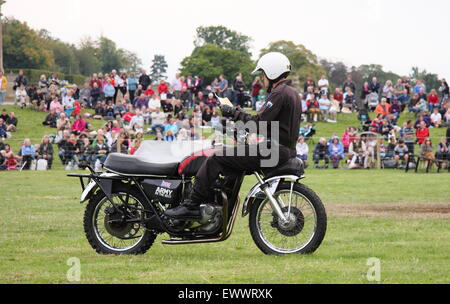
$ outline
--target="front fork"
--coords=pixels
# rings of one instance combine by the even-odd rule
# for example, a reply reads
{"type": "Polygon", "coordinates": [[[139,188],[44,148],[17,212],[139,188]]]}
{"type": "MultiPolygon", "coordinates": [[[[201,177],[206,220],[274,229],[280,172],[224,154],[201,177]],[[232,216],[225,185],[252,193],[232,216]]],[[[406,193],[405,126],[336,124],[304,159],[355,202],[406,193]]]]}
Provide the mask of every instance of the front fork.
{"type": "Polygon", "coordinates": [[[254,172],[255,175],[258,181],[261,186],[261,190],[265,193],[266,197],[268,198],[271,205],[278,217],[284,223],[290,222],[289,221],[290,213],[291,201],[293,186],[293,181],[291,184],[290,198],[288,210],[288,214],[287,218],[281,208],[285,208],[284,204],[280,201],[275,198],[271,192],[267,183],[265,183],[258,172],[254,172]]]}

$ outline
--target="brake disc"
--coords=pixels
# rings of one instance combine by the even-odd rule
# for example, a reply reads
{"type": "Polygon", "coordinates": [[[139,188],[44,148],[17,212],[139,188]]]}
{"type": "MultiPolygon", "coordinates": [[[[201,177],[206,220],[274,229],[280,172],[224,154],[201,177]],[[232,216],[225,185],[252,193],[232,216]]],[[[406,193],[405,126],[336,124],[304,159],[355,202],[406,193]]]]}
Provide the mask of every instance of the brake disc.
{"type": "Polygon", "coordinates": [[[124,239],[129,237],[134,227],[134,223],[126,223],[122,217],[123,215],[119,212],[109,207],[104,210],[106,214],[104,220],[104,225],[107,232],[113,236],[124,239]]]}
{"type": "MultiPolygon", "coordinates": [[[[294,236],[298,234],[303,230],[304,226],[304,217],[302,213],[299,209],[295,207],[290,207],[290,214],[288,220],[288,222],[284,222],[280,219],[276,213],[273,213],[273,220],[271,226],[275,228],[282,234],[290,237],[294,236]]],[[[284,213],[286,217],[288,216],[289,208],[285,207],[280,210],[284,213]]]]}

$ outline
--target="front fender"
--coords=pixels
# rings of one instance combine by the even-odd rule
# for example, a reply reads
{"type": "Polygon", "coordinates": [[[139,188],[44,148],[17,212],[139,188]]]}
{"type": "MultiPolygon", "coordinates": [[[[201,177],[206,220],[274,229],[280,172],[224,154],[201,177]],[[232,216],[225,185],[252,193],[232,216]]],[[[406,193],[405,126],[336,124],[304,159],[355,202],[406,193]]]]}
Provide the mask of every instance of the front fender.
{"type": "MultiPolygon", "coordinates": [[[[261,189],[262,184],[258,183],[253,186],[246,197],[243,205],[242,212],[242,216],[245,217],[249,212],[252,204],[255,199],[264,199],[266,196],[264,192],[261,189]]],[[[269,184],[269,191],[273,194],[275,193],[281,180],[285,180],[286,179],[296,181],[304,177],[303,176],[299,177],[294,175],[286,175],[284,176],[276,176],[269,179],[265,180],[265,184],[269,184]]]]}

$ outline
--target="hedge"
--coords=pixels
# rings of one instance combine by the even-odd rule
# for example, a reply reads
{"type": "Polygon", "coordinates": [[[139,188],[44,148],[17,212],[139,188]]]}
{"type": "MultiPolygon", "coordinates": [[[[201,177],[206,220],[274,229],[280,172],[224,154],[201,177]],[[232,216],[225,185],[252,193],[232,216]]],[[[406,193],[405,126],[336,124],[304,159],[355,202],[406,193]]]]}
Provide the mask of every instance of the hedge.
{"type": "MultiPolygon", "coordinates": [[[[29,82],[33,83],[37,83],[39,80],[41,75],[46,75],[47,79],[50,77],[53,72],[52,71],[35,69],[12,69],[5,68],[5,74],[13,74],[15,75],[19,73],[19,70],[23,71],[29,82]]],[[[66,74],[57,72],[58,79],[67,81],[71,84],[76,84],[81,87],[86,81],[89,77],[81,75],[73,74],[66,74]]]]}

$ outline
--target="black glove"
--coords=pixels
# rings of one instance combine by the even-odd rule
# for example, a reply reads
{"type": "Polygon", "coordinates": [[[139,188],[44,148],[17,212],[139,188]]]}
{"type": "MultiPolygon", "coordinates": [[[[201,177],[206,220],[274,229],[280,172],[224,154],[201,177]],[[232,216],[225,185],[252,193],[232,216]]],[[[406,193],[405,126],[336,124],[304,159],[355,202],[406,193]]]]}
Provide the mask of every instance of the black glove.
{"type": "Polygon", "coordinates": [[[221,109],[222,115],[223,117],[232,118],[234,117],[236,112],[236,108],[225,105],[224,105],[220,107],[222,108],[221,109]]]}

